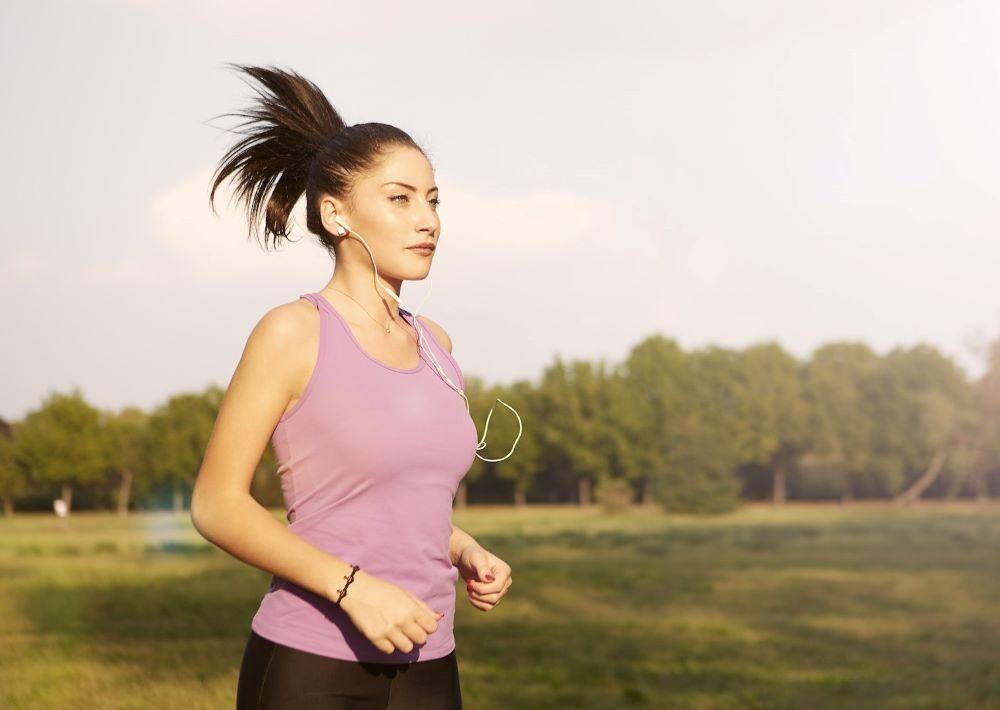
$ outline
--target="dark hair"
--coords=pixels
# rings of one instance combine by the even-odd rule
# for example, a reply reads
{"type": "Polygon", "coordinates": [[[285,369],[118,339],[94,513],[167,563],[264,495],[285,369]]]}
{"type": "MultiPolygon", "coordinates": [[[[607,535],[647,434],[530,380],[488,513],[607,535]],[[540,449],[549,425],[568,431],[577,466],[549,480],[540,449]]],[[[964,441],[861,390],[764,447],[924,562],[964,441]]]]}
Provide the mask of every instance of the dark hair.
{"type": "Polygon", "coordinates": [[[358,175],[374,167],[385,153],[394,146],[408,146],[424,152],[406,132],[385,123],[365,123],[348,126],[316,85],[291,70],[226,63],[231,67],[255,78],[267,91],[255,88],[260,98],[255,106],[243,112],[220,114],[248,119],[235,127],[232,132],[247,136],[227,150],[214,174],[209,200],[213,213],[215,191],[228,176],[235,175],[235,196],[247,206],[250,234],[258,225],[264,212],[264,248],[266,252],[269,236],[275,249],[281,239],[288,239],[288,223],[292,209],[302,194],[306,194],[306,226],[332,254],[334,239],[322,224],[319,211],[319,195],[328,194],[352,206],[354,181],[358,175]]]}

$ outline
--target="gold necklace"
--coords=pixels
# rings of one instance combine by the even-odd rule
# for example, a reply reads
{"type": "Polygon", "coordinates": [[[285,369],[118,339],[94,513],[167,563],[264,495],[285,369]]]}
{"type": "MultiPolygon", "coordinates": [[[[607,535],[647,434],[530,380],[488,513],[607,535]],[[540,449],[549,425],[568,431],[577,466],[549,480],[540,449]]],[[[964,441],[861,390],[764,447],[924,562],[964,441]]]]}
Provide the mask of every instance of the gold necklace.
{"type": "MultiPolygon", "coordinates": [[[[339,292],[344,294],[360,306],[365,313],[377,323],[381,326],[383,325],[366,310],[363,305],[347,293],[341,290],[334,287],[329,287],[332,289],[339,292]]],[[[391,323],[395,321],[394,317],[390,323],[386,323],[384,327],[386,335],[391,333],[391,323]]]]}

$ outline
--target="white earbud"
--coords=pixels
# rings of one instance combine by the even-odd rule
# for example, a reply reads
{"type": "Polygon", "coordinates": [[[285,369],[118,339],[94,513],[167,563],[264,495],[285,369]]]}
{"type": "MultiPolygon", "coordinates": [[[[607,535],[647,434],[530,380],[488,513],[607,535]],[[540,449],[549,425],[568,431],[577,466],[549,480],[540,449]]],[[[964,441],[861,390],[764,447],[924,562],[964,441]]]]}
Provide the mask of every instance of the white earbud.
{"type": "MultiPolygon", "coordinates": [[[[434,354],[433,349],[422,345],[424,338],[423,331],[418,322],[417,317],[419,309],[430,294],[433,285],[432,281],[419,307],[411,312],[412,318],[412,324],[417,331],[418,337],[418,348],[422,348],[431,359],[432,363],[446,383],[460,395],[466,401],[467,411],[471,414],[471,409],[469,401],[462,388],[455,385],[447,375],[434,354]]],[[[402,302],[393,289],[385,284],[380,283],[373,253],[359,233],[349,228],[339,216],[334,216],[334,221],[340,226],[337,232],[338,236],[345,236],[350,233],[356,236],[365,247],[369,254],[373,264],[376,287],[380,287],[402,306],[402,302]]],[[[476,453],[480,459],[489,462],[496,462],[504,460],[512,454],[521,435],[523,428],[520,417],[516,411],[497,396],[496,400],[503,404],[514,413],[519,425],[519,431],[509,452],[503,457],[495,459],[485,458],[476,453]]],[[[477,452],[486,446],[485,440],[490,418],[493,411],[492,406],[486,420],[483,435],[477,445],[477,452]]]]}

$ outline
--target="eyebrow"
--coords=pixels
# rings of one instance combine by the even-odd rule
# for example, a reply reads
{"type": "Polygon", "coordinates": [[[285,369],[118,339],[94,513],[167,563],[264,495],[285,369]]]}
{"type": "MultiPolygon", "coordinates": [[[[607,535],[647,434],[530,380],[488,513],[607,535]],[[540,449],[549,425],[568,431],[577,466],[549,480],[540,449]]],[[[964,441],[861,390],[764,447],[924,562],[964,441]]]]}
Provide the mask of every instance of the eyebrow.
{"type": "MultiPolygon", "coordinates": [[[[382,186],[393,184],[396,184],[409,189],[416,192],[416,188],[410,185],[401,182],[395,181],[391,181],[382,184],[382,186]]],[[[428,193],[438,191],[438,187],[434,186],[428,190],[428,193]]]]}

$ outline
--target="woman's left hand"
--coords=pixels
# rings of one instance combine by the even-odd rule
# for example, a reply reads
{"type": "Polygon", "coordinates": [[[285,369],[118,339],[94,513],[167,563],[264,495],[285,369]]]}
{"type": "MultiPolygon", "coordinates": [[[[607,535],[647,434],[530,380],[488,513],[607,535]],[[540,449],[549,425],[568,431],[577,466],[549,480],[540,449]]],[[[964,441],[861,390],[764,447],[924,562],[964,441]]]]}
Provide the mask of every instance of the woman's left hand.
{"type": "Polygon", "coordinates": [[[467,591],[471,605],[483,611],[490,611],[506,593],[512,583],[511,568],[505,561],[476,544],[471,544],[464,549],[457,565],[460,574],[467,583],[467,591]]]}

